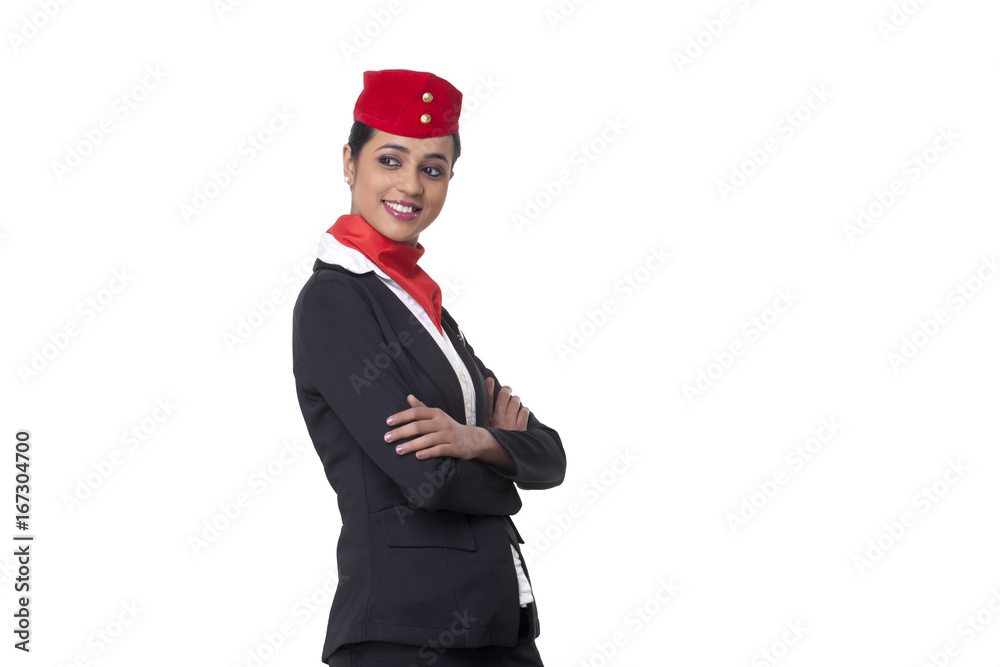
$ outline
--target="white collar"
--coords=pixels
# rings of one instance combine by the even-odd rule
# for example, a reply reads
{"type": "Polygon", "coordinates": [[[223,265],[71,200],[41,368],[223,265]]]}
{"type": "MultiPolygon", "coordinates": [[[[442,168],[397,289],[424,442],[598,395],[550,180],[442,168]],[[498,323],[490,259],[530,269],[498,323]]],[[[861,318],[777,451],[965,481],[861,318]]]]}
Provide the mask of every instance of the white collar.
{"type": "Polygon", "coordinates": [[[384,271],[357,249],[346,246],[329,233],[324,233],[320,239],[317,254],[318,259],[331,264],[339,265],[353,273],[361,274],[373,271],[382,278],[388,280],[392,280],[384,271]]]}

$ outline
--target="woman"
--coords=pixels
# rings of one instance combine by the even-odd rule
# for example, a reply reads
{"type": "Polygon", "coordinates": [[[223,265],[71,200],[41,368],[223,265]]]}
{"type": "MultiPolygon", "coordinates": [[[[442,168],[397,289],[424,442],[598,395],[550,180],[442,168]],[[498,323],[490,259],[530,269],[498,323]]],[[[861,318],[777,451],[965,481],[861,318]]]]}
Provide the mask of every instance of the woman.
{"type": "Polygon", "coordinates": [[[510,518],[522,505],[516,489],[547,489],[563,482],[566,458],[557,432],[541,423],[480,361],[449,312],[441,306],[441,289],[416,263],[425,250],[417,238],[440,214],[459,151],[458,123],[462,94],[445,80],[425,72],[386,70],[365,73],[348,145],[344,146],[344,175],[352,193],[350,214],[339,217],[321,240],[314,272],[300,291],[293,313],[293,367],[299,403],[313,442],[337,497],[342,523],[337,550],[339,582],[331,610],[322,659],[330,665],[542,665],[533,641],[540,630],[528,573],[520,555],[520,537],[510,518]]]}

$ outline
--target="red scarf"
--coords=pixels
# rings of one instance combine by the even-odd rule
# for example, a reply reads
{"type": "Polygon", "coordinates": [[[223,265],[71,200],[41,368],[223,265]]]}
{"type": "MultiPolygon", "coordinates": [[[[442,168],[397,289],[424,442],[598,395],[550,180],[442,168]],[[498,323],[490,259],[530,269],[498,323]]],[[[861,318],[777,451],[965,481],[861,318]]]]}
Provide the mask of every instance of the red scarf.
{"type": "Polygon", "coordinates": [[[348,214],[339,217],[327,232],[344,245],[358,250],[374,263],[416,300],[428,314],[440,333],[443,333],[441,323],[441,312],[442,294],[438,284],[416,263],[426,250],[418,241],[416,247],[390,239],[380,233],[361,216],[348,214]]]}

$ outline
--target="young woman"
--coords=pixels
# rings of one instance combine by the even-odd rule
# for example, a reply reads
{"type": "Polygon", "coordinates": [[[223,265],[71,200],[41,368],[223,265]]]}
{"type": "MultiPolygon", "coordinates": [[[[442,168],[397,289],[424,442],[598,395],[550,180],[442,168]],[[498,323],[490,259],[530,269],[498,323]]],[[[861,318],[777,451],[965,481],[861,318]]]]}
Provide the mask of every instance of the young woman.
{"type": "Polygon", "coordinates": [[[542,665],[534,641],[540,630],[530,579],[519,549],[522,540],[510,518],[522,505],[516,489],[547,489],[563,482],[566,459],[558,433],[540,422],[477,357],[453,317],[442,307],[440,288],[416,263],[425,251],[417,238],[441,213],[460,148],[458,125],[462,94],[448,82],[427,72],[385,70],[364,73],[364,88],[357,101],[349,142],[344,148],[344,175],[352,193],[350,214],[341,216],[322,238],[314,271],[300,292],[293,312],[293,367],[299,403],[311,437],[337,497],[342,523],[337,550],[339,585],[332,605],[322,659],[330,665],[477,665],[542,665]]]}

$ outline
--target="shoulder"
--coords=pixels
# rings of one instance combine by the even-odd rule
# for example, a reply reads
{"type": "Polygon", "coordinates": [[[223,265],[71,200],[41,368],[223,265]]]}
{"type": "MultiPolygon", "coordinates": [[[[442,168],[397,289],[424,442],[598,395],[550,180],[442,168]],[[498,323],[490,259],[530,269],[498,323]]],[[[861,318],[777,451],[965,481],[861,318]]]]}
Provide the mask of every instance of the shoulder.
{"type": "Polygon", "coordinates": [[[337,289],[348,291],[360,292],[370,290],[372,285],[378,283],[379,279],[373,272],[359,273],[353,271],[340,265],[330,263],[317,259],[314,264],[313,272],[304,285],[303,292],[318,286],[323,286],[322,290],[337,289]]]}
{"type": "Polygon", "coordinates": [[[303,285],[299,293],[295,307],[298,313],[320,310],[327,314],[332,314],[349,310],[356,314],[360,311],[375,311],[378,307],[378,300],[373,291],[379,281],[375,273],[356,274],[338,265],[327,263],[316,259],[313,272],[303,285]]]}

